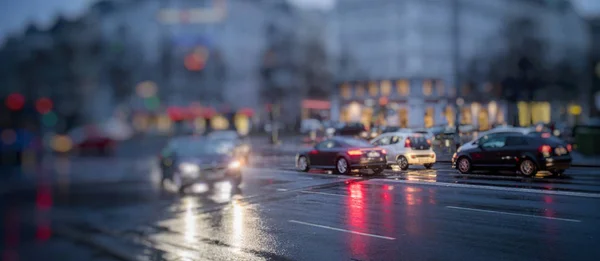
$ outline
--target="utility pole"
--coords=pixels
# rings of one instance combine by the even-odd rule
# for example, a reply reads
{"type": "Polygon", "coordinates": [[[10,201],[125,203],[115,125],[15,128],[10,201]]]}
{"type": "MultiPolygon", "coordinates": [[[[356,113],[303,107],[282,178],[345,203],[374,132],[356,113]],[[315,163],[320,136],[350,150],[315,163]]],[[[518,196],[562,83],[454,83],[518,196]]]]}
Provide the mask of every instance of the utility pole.
{"type": "Polygon", "coordinates": [[[460,98],[461,92],[461,85],[460,56],[460,0],[452,0],[452,30],[453,52],[454,83],[456,90],[456,107],[455,130],[455,134],[454,138],[456,149],[458,149],[461,143],[460,138],[460,112],[461,108],[464,104],[464,100],[460,98]]]}

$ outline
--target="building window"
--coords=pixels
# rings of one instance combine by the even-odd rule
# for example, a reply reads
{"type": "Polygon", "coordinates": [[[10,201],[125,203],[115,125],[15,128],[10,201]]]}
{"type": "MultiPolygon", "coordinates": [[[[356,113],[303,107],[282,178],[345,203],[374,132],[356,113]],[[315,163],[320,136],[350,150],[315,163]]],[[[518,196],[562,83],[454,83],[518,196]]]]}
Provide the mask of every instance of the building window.
{"type": "Polygon", "coordinates": [[[425,80],[423,83],[423,94],[426,96],[431,96],[432,94],[432,84],[431,80],[425,80]]]}
{"type": "Polygon", "coordinates": [[[479,111],[478,116],[479,131],[485,131],[490,129],[489,122],[489,115],[488,111],[484,108],[483,108],[479,111]]]}
{"type": "Polygon", "coordinates": [[[429,128],[433,127],[434,123],[434,108],[432,107],[428,107],[426,110],[424,118],[425,127],[428,128],[429,128]]]}
{"type": "Polygon", "coordinates": [[[359,84],[359,85],[356,86],[356,91],[355,96],[358,97],[364,97],[365,95],[365,90],[364,86],[363,86],[359,84]]]}
{"type": "Polygon", "coordinates": [[[369,94],[372,98],[373,97],[377,96],[379,92],[377,84],[374,82],[370,82],[369,85],[369,94]]]}
{"type": "Polygon", "coordinates": [[[407,128],[408,126],[408,110],[405,108],[400,108],[398,111],[398,113],[400,125],[401,128],[407,128]]]}
{"type": "Polygon", "coordinates": [[[464,124],[467,125],[472,124],[471,109],[468,107],[464,107],[461,109],[461,113],[460,115],[461,119],[460,120],[460,124],[464,124]]]}
{"type": "Polygon", "coordinates": [[[381,94],[385,96],[389,96],[391,92],[391,82],[386,80],[381,82],[381,94]]]}
{"type": "Polygon", "coordinates": [[[397,87],[397,91],[400,96],[407,96],[410,94],[410,90],[408,81],[406,80],[400,80],[396,82],[397,87]]]}
{"type": "Polygon", "coordinates": [[[446,120],[449,126],[455,126],[455,122],[456,116],[454,110],[452,106],[446,106],[445,112],[444,112],[446,120]]]}
{"type": "Polygon", "coordinates": [[[341,96],[346,99],[349,99],[351,96],[351,90],[349,85],[347,84],[343,84],[341,87],[341,96]]]}
{"type": "Polygon", "coordinates": [[[441,97],[445,96],[445,89],[444,82],[440,80],[436,82],[436,86],[438,95],[441,97]]]}

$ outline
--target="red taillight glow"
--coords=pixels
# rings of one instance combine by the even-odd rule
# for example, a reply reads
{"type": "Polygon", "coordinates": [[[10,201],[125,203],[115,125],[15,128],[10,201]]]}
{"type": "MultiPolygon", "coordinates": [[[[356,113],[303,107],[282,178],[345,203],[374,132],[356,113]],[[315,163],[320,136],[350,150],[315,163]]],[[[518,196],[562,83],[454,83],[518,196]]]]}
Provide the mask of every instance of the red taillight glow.
{"type": "Polygon", "coordinates": [[[318,151],[316,150],[312,150],[308,153],[313,154],[318,154],[318,151]]]}
{"type": "Polygon", "coordinates": [[[351,150],[347,152],[348,155],[353,156],[358,156],[362,155],[362,151],[358,150],[351,150]]]}
{"type": "Polygon", "coordinates": [[[539,150],[541,153],[545,153],[546,154],[550,153],[552,149],[551,148],[549,145],[544,145],[540,147],[539,150]]]}
{"type": "Polygon", "coordinates": [[[387,151],[384,149],[382,149],[381,152],[383,154],[387,154],[387,151]]]}
{"type": "Polygon", "coordinates": [[[405,146],[406,148],[410,148],[411,146],[410,138],[409,140],[408,137],[405,141],[405,146]]]}
{"type": "Polygon", "coordinates": [[[431,154],[430,156],[431,158],[435,158],[435,154],[431,154]]]}
{"type": "Polygon", "coordinates": [[[428,146],[429,145],[431,145],[431,140],[427,139],[428,146]]]}
{"type": "Polygon", "coordinates": [[[572,150],[572,145],[570,144],[567,145],[567,149],[570,153],[572,150]]]}
{"type": "Polygon", "coordinates": [[[550,138],[551,136],[551,134],[549,133],[543,133],[542,136],[544,138],[550,138]]]}

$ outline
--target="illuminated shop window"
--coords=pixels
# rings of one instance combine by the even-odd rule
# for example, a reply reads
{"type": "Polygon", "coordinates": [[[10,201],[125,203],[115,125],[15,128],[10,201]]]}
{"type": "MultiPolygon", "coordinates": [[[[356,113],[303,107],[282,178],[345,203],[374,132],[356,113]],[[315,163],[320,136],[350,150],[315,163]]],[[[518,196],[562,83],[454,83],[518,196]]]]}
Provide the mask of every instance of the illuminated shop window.
{"type": "Polygon", "coordinates": [[[431,96],[432,94],[432,84],[431,80],[425,80],[423,83],[423,94],[426,96],[431,96]]]}
{"type": "Polygon", "coordinates": [[[406,80],[400,80],[396,82],[397,87],[397,91],[400,96],[408,96],[410,93],[409,82],[406,80]]]}
{"type": "Polygon", "coordinates": [[[398,113],[400,125],[401,128],[407,128],[408,126],[408,110],[405,108],[400,108],[398,111],[398,113]]]}
{"type": "Polygon", "coordinates": [[[446,106],[446,108],[444,114],[449,126],[455,126],[455,120],[456,118],[455,111],[452,106],[446,106]]]}
{"type": "Polygon", "coordinates": [[[478,113],[478,118],[479,130],[481,131],[485,131],[490,129],[489,120],[489,115],[488,111],[484,108],[482,108],[478,113]]]}
{"type": "Polygon", "coordinates": [[[428,107],[425,112],[424,121],[426,129],[427,128],[433,127],[434,123],[434,108],[432,107],[428,107]]]}
{"type": "Polygon", "coordinates": [[[377,96],[379,92],[377,84],[374,82],[370,82],[369,85],[369,94],[372,98],[373,97],[377,96]]]}
{"type": "Polygon", "coordinates": [[[389,96],[390,95],[392,86],[391,87],[391,82],[386,80],[381,82],[381,94],[385,96],[389,96]]]}
{"type": "Polygon", "coordinates": [[[341,96],[346,99],[349,99],[351,96],[351,90],[349,85],[347,84],[343,84],[341,87],[341,96]]]}

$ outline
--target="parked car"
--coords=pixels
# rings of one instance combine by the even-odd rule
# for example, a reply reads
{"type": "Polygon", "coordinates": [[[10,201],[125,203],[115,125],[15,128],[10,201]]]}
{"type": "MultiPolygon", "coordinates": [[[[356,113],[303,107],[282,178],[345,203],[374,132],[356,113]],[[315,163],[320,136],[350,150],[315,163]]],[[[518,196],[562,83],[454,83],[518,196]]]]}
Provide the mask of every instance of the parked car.
{"type": "Polygon", "coordinates": [[[567,148],[554,140],[517,133],[515,134],[498,135],[481,141],[474,147],[466,149],[462,149],[453,155],[452,162],[452,166],[463,174],[470,173],[474,170],[518,170],[522,175],[529,176],[535,176],[538,171],[543,170],[548,170],[555,174],[561,174],[570,167],[572,159],[567,148]]]}
{"type": "Polygon", "coordinates": [[[335,134],[339,136],[348,136],[353,137],[368,138],[368,133],[366,128],[363,124],[358,122],[353,122],[355,123],[348,123],[342,124],[338,126],[337,127],[335,134]]]}
{"type": "Polygon", "coordinates": [[[159,156],[159,162],[161,173],[161,185],[168,179],[174,184],[179,192],[184,192],[185,188],[196,183],[202,182],[210,185],[219,181],[230,181],[234,187],[238,187],[242,183],[241,168],[244,164],[232,152],[232,148],[229,143],[219,140],[211,140],[202,138],[198,136],[185,136],[172,139],[162,151],[159,156]]]}
{"type": "Polygon", "coordinates": [[[531,132],[532,130],[528,128],[512,127],[500,127],[481,133],[478,137],[464,144],[457,149],[459,150],[464,149],[468,149],[476,147],[480,143],[486,140],[497,136],[501,136],[514,134],[518,134],[525,135],[531,132]]]}
{"type": "Polygon", "coordinates": [[[311,150],[297,154],[296,159],[296,164],[299,169],[303,171],[307,171],[311,169],[329,169],[341,174],[349,174],[354,169],[370,169],[376,174],[383,172],[387,165],[386,158],[386,152],[383,148],[378,148],[363,140],[343,137],[335,137],[319,143],[311,150]]]}
{"type": "Polygon", "coordinates": [[[432,168],[436,161],[436,155],[431,146],[431,140],[428,140],[424,135],[417,133],[396,132],[392,133],[385,133],[371,141],[371,144],[383,148],[387,153],[386,158],[388,165],[396,164],[403,170],[407,170],[410,165],[422,165],[428,169],[432,168]]]}
{"type": "Polygon", "coordinates": [[[221,141],[228,143],[233,149],[232,153],[234,153],[236,157],[240,158],[244,164],[248,164],[250,159],[251,152],[251,148],[250,144],[247,139],[240,136],[236,131],[232,130],[225,130],[221,131],[213,131],[207,134],[207,138],[210,140],[221,141]]]}

